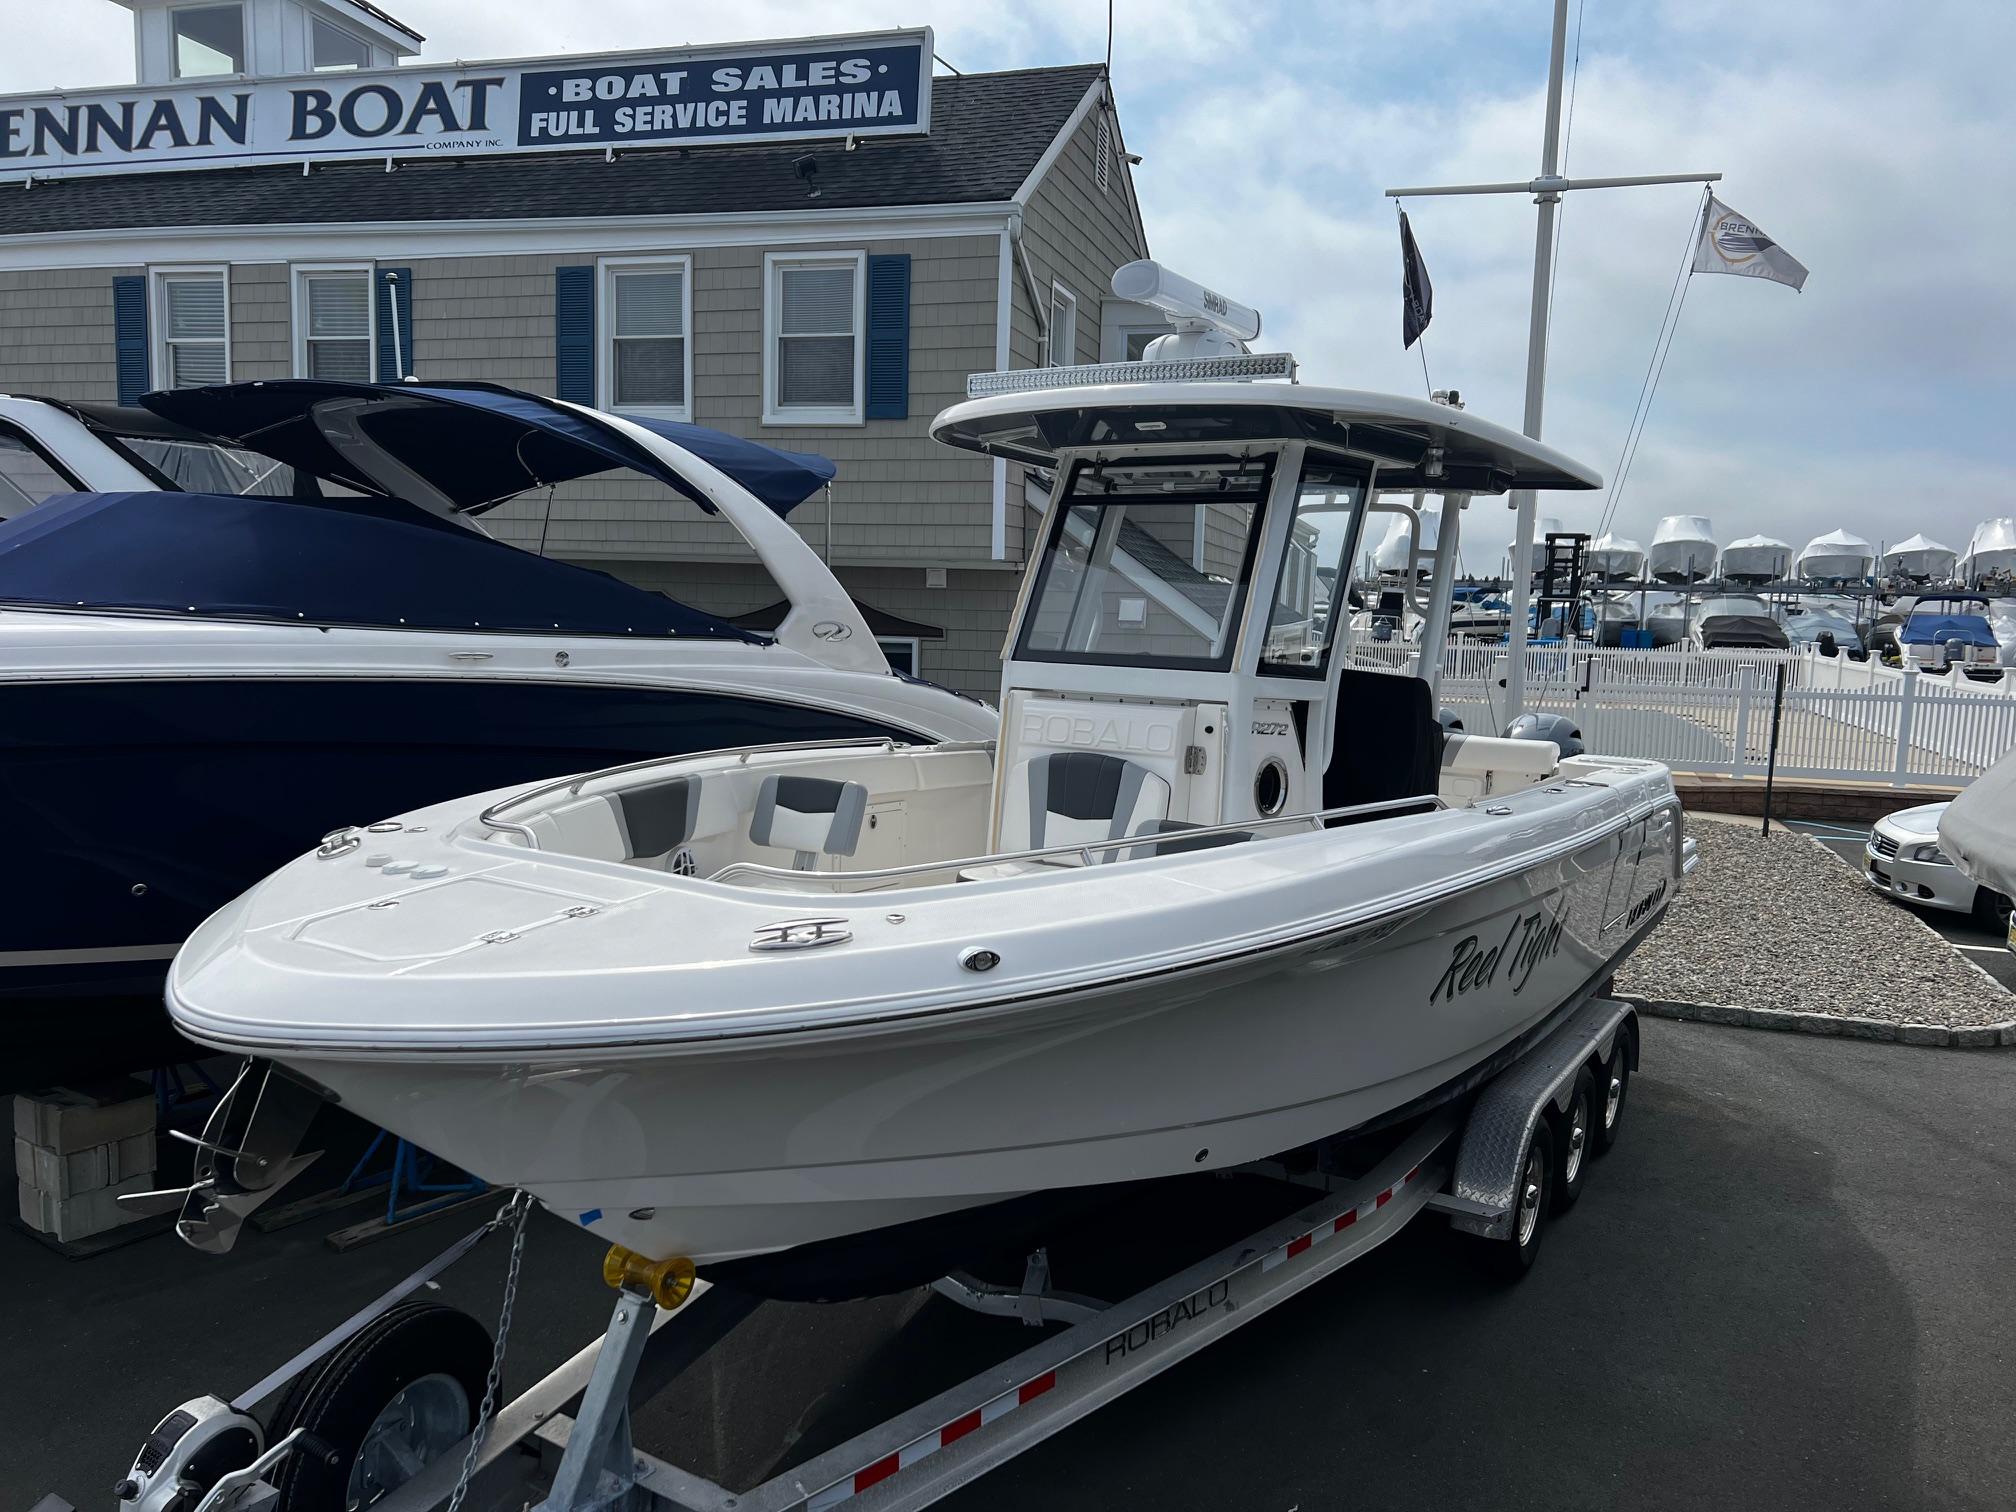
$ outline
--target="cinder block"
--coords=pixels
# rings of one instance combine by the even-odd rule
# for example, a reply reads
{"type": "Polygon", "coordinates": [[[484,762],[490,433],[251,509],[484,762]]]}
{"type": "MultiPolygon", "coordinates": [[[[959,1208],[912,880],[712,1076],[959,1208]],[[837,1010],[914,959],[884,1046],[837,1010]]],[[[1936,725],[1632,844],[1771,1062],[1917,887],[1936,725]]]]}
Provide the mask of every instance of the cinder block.
{"type": "Polygon", "coordinates": [[[57,1198],[66,1198],[118,1183],[135,1175],[156,1169],[155,1134],[149,1129],[123,1139],[65,1155],[16,1137],[14,1147],[17,1179],[57,1198]]]}
{"type": "Polygon", "coordinates": [[[23,1223],[62,1242],[72,1242],[100,1234],[141,1217],[120,1208],[116,1200],[119,1194],[149,1190],[153,1180],[153,1172],[139,1173],[117,1184],[67,1198],[58,1197],[27,1184],[18,1184],[19,1212],[23,1223]]]}
{"type": "Polygon", "coordinates": [[[17,1095],[14,1100],[14,1134],[21,1139],[61,1155],[74,1154],[99,1145],[113,1143],[154,1129],[156,1112],[152,1095],[128,1096],[123,1084],[116,1094],[98,1094],[71,1088],[56,1088],[17,1095]]]}

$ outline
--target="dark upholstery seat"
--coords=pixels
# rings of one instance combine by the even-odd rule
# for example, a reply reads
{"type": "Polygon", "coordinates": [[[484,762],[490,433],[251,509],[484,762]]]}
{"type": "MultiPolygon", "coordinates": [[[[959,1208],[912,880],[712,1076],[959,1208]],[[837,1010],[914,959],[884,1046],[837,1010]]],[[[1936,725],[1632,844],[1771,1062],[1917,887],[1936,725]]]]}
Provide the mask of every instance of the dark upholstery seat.
{"type": "Polygon", "coordinates": [[[663,860],[690,840],[697,829],[701,786],[698,779],[681,776],[640,787],[624,789],[615,794],[613,806],[628,860],[663,860]]]}
{"type": "Polygon", "coordinates": [[[1333,751],[1323,779],[1323,807],[1329,808],[1436,795],[1445,740],[1428,685],[1416,677],[1346,669],[1341,675],[1333,727],[1333,751]]]}

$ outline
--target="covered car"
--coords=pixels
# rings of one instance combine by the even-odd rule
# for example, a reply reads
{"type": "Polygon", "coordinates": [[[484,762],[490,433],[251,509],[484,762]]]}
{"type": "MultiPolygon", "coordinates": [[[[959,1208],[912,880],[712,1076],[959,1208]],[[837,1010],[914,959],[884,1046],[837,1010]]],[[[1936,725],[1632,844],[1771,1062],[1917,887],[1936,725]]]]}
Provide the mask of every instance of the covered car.
{"type": "Polygon", "coordinates": [[[2011,897],[2016,897],[2016,751],[2005,756],[1946,806],[1936,825],[1939,850],[1972,881],[1999,898],[1999,911],[2006,921],[2011,897]]]}

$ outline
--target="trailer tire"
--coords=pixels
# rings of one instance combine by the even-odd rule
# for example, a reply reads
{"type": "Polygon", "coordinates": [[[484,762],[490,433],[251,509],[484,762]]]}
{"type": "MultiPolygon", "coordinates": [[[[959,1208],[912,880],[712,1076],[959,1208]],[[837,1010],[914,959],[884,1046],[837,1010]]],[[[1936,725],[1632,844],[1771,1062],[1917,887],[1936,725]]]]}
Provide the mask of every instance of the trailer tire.
{"type": "Polygon", "coordinates": [[[374,1321],[292,1385],[268,1428],[268,1443],[301,1426],[315,1442],[311,1452],[291,1454],[280,1469],[278,1512],[344,1512],[348,1505],[367,1506],[406,1477],[386,1483],[382,1477],[393,1457],[382,1452],[383,1435],[399,1435],[401,1449],[427,1463],[468,1434],[482,1405],[493,1350],[486,1329],[469,1314],[434,1302],[404,1303],[374,1321]],[[368,1461],[363,1456],[374,1441],[382,1446],[368,1461]]]}
{"type": "Polygon", "coordinates": [[[1547,1121],[1543,1118],[1535,1125],[1520,1163],[1520,1176],[1515,1186],[1509,1234],[1488,1244],[1490,1260],[1497,1273],[1508,1280],[1521,1278],[1532,1266],[1545,1231],[1550,1204],[1550,1189],[1554,1176],[1554,1137],[1547,1121]]]}
{"type": "Polygon", "coordinates": [[[1576,1073],[1568,1107],[1556,1115],[1554,1121],[1554,1163],[1550,1210],[1557,1215],[1568,1211],[1579,1198],[1594,1149],[1593,1134],[1597,1111],[1594,1080],[1586,1066],[1576,1073]]]}
{"type": "Polygon", "coordinates": [[[1603,1155],[1614,1147],[1620,1135],[1631,1073],[1628,1047],[1620,1033],[1608,1059],[1598,1070],[1595,1080],[1595,1095],[1592,1104],[1590,1151],[1591,1155],[1603,1155]]]}

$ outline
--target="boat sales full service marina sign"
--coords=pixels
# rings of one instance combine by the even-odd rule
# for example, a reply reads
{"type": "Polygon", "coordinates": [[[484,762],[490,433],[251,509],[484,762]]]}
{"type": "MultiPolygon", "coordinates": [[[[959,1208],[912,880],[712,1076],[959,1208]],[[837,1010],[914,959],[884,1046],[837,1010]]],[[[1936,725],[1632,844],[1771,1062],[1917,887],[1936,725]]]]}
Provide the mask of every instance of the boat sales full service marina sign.
{"type": "Polygon", "coordinates": [[[368,156],[471,155],[928,133],[933,42],[929,28],[785,42],[263,78],[234,77],[187,83],[0,97],[0,179],[105,171],[132,172],[368,156]]]}

